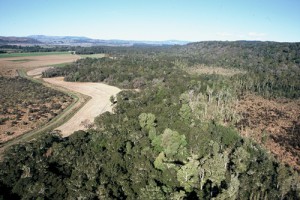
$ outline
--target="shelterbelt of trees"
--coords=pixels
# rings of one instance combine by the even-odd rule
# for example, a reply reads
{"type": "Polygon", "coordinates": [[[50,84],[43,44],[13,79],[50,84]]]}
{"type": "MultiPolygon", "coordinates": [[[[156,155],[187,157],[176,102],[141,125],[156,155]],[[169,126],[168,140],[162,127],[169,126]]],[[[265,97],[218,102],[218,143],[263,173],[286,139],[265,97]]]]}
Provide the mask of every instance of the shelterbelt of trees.
{"type": "Polygon", "coordinates": [[[50,133],[34,141],[14,146],[6,152],[0,165],[0,180],[1,194],[3,198],[43,199],[300,199],[300,178],[297,171],[277,160],[251,138],[244,138],[240,136],[236,127],[241,118],[234,108],[240,97],[249,92],[269,98],[300,98],[300,43],[240,42],[206,42],[194,43],[183,46],[173,46],[103,47],[110,57],[98,59],[86,58],[64,67],[52,69],[43,73],[44,77],[65,76],[66,81],[86,81],[103,82],[126,89],[140,89],[138,90],[124,90],[110,100],[115,104],[114,113],[106,113],[95,118],[95,128],[85,131],[78,131],[65,139],[54,133],[50,133]],[[244,73],[235,73],[230,76],[223,76],[217,73],[207,74],[188,74],[190,68],[194,68],[200,65],[240,70],[244,73]]]}
{"type": "Polygon", "coordinates": [[[76,52],[76,54],[91,54],[102,53],[106,53],[105,47],[97,46],[90,47],[72,46],[61,46],[63,45],[58,46],[54,46],[44,47],[36,45],[34,46],[27,46],[9,45],[0,45],[0,54],[11,53],[21,53],[40,52],[65,52],[69,51],[76,52]]]}

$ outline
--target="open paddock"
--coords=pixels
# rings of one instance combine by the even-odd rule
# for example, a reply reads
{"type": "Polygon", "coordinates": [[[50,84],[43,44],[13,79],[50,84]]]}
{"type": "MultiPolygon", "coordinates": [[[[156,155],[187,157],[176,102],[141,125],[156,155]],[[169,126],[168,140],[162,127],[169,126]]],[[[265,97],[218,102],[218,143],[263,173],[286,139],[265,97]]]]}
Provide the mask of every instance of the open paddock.
{"type": "Polygon", "coordinates": [[[0,58],[0,76],[8,76],[13,77],[11,76],[16,76],[17,74],[16,70],[20,69],[27,70],[25,71],[30,70],[38,67],[45,66],[60,64],[64,63],[68,63],[76,61],[76,60],[81,58],[81,57],[77,55],[66,54],[63,54],[59,55],[47,55],[33,56],[13,57],[0,58]]]}

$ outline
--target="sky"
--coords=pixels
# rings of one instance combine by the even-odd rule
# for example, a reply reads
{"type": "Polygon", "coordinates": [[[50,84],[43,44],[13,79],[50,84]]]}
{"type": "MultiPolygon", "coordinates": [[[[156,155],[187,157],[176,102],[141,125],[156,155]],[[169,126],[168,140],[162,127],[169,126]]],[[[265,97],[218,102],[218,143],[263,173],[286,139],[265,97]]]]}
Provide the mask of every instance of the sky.
{"type": "Polygon", "coordinates": [[[231,41],[238,40],[254,40],[288,42],[300,42],[300,0],[0,0],[0,36],[19,36],[38,35],[61,36],[84,36],[96,39],[153,40],[157,41],[168,40],[202,41],[213,40],[231,41]]]}

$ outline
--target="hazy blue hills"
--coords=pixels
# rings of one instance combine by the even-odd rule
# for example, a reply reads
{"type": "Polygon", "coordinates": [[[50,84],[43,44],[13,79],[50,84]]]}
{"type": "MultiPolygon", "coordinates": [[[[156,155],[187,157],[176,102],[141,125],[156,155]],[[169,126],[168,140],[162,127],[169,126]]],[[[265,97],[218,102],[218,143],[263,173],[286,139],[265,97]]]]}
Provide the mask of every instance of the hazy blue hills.
{"type": "Polygon", "coordinates": [[[33,38],[27,37],[6,37],[0,36],[0,45],[25,45],[23,44],[30,45],[39,45],[43,43],[33,38]]]}
{"type": "Polygon", "coordinates": [[[0,37],[0,45],[60,45],[83,46],[96,46],[100,45],[107,46],[123,46],[146,45],[184,45],[190,42],[187,41],[172,40],[160,41],[147,41],[125,40],[120,40],[116,39],[108,40],[98,39],[94,39],[82,36],[55,36],[35,35],[31,35],[26,37],[0,37]]]}

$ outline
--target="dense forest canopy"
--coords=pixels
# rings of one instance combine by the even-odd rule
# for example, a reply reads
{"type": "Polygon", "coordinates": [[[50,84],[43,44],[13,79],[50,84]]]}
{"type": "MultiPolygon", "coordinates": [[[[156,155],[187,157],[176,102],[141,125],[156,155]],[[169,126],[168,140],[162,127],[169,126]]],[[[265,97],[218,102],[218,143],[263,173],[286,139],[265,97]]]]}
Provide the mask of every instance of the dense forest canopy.
{"type": "MultiPolygon", "coordinates": [[[[92,58],[81,59],[64,67],[50,69],[43,74],[44,77],[65,76],[66,81],[83,81],[104,82],[125,89],[140,89],[138,90],[124,90],[110,100],[115,104],[113,113],[105,113],[95,118],[95,127],[86,131],[78,131],[65,139],[55,132],[46,133],[34,141],[14,146],[6,152],[0,166],[0,185],[2,198],[45,199],[300,199],[300,180],[298,171],[276,159],[252,139],[240,136],[238,127],[241,117],[234,109],[237,102],[247,93],[254,93],[268,99],[285,98],[296,99],[300,97],[300,43],[251,42],[239,41],[237,42],[202,42],[179,46],[170,46],[96,47],[84,48],[85,52],[98,53],[105,52],[108,56],[100,59],[92,58]],[[202,66],[241,70],[244,73],[237,73],[227,76],[217,73],[191,73],[190,69],[194,69],[202,66]]],[[[295,136],[299,143],[300,138],[295,136]]]]}
{"type": "MultiPolygon", "coordinates": [[[[240,82],[240,84],[244,89],[253,91],[266,96],[270,96],[274,97],[283,96],[291,98],[299,98],[300,78],[299,72],[300,68],[300,43],[253,42],[245,41],[238,42],[206,42],[192,43],[182,46],[158,46],[160,47],[148,46],[118,47],[102,47],[103,52],[108,53],[113,58],[119,58],[113,60],[108,58],[97,60],[88,59],[79,61],[62,69],[47,72],[45,76],[50,77],[55,74],[66,76],[66,80],[71,81],[104,81],[125,88],[134,88],[132,84],[126,85],[126,80],[132,83],[132,80],[137,78],[148,79],[158,78],[162,72],[156,70],[167,70],[174,72],[174,70],[186,71],[190,68],[201,65],[212,67],[217,67],[241,69],[246,70],[248,74],[242,74],[233,78],[240,82]],[[125,86],[119,84],[124,81],[125,86]],[[81,78],[78,80],[76,76],[81,78]]],[[[99,52],[96,47],[91,47],[88,51],[99,52]]]]}

